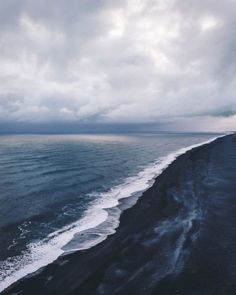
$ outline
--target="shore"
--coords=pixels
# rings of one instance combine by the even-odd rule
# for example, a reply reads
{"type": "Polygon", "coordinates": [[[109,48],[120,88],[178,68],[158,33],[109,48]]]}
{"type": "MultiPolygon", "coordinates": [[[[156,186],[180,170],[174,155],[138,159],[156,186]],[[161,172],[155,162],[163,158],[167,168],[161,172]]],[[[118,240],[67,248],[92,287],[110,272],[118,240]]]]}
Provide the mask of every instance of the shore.
{"type": "Polygon", "coordinates": [[[203,294],[225,295],[236,294],[236,213],[236,135],[228,135],[209,144],[198,147],[177,158],[156,180],[153,186],[145,192],[133,207],[123,212],[117,232],[93,248],[59,257],[55,262],[47,266],[36,273],[22,279],[5,290],[1,294],[55,294],[59,295],[70,294],[88,295],[93,294],[107,294],[111,295],[120,294],[153,294],[170,295],[174,294],[189,295],[203,294]]]}

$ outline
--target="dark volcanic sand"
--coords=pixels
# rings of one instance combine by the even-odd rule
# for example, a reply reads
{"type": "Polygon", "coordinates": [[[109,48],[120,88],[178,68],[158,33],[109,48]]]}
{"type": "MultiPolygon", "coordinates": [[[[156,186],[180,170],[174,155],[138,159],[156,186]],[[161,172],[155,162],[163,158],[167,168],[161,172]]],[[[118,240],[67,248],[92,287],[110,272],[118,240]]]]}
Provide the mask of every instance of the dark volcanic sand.
{"type": "Polygon", "coordinates": [[[76,294],[80,295],[101,294],[113,295],[118,294],[137,295],[141,294],[170,295],[176,294],[193,295],[199,294],[226,295],[236,294],[236,135],[229,135],[210,144],[196,148],[181,156],[164,171],[157,179],[155,183],[138,201],[136,205],[122,214],[120,225],[116,233],[100,244],[91,249],[61,257],[54,263],[44,268],[41,272],[22,280],[5,290],[2,294],[28,294],[32,295],[43,294],[76,294]]]}

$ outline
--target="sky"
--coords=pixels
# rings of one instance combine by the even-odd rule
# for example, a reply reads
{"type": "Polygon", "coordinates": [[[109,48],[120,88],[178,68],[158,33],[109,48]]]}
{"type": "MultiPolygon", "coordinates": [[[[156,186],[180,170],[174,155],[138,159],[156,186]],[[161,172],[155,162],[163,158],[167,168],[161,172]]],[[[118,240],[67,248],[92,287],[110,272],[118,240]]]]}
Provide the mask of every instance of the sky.
{"type": "Polygon", "coordinates": [[[155,130],[212,131],[236,130],[236,0],[230,0],[88,0],[0,0],[0,131],[41,128],[47,130],[46,126],[77,130],[83,126],[119,126],[137,126],[152,126],[155,130]]]}

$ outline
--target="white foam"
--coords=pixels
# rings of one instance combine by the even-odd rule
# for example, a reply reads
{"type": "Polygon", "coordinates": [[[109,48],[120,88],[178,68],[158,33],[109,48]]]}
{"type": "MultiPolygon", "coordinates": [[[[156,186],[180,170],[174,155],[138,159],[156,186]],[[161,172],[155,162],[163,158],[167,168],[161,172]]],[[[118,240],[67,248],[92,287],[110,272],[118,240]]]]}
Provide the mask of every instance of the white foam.
{"type": "MultiPolygon", "coordinates": [[[[109,218],[107,209],[115,207],[119,204],[119,200],[130,197],[134,194],[143,192],[153,184],[155,177],[161,174],[163,170],[167,168],[178,156],[196,147],[209,143],[222,136],[219,136],[207,141],[197,144],[182,148],[159,159],[154,163],[138,173],[138,175],[133,177],[129,177],[124,183],[113,188],[110,191],[102,193],[85,213],[83,218],[48,235],[48,237],[37,243],[28,244],[28,250],[26,251],[20,256],[14,258],[10,258],[0,263],[0,276],[1,280],[0,285],[0,292],[18,280],[27,275],[32,273],[56,260],[59,256],[65,253],[66,245],[69,244],[73,237],[82,232],[93,229],[104,223],[109,218]]],[[[102,241],[110,234],[114,233],[116,228],[119,224],[119,213],[117,220],[113,219],[109,224],[110,228],[99,235],[96,239],[87,241],[89,243],[81,243],[77,245],[73,244],[73,247],[69,250],[80,250],[90,248],[102,241]]]]}

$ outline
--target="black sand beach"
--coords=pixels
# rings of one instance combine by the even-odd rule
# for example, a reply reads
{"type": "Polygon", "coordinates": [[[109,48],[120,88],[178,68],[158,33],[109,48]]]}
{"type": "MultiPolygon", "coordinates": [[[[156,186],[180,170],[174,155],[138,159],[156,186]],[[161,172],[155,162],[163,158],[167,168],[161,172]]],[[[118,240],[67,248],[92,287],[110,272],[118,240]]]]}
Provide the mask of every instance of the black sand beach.
{"type": "Polygon", "coordinates": [[[189,295],[236,295],[236,135],[228,135],[209,144],[194,149],[181,156],[168,167],[156,180],[153,186],[143,194],[135,206],[127,210],[122,214],[119,227],[114,235],[110,236],[103,242],[93,248],[64,256],[35,274],[21,280],[5,290],[2,294],[28,294],[32,295],[43,294],[54,294],[58,295],[73,294],[83,295],[98,294],[112,295],[151,294],[170,295],[174,294],[189,295]]]}

